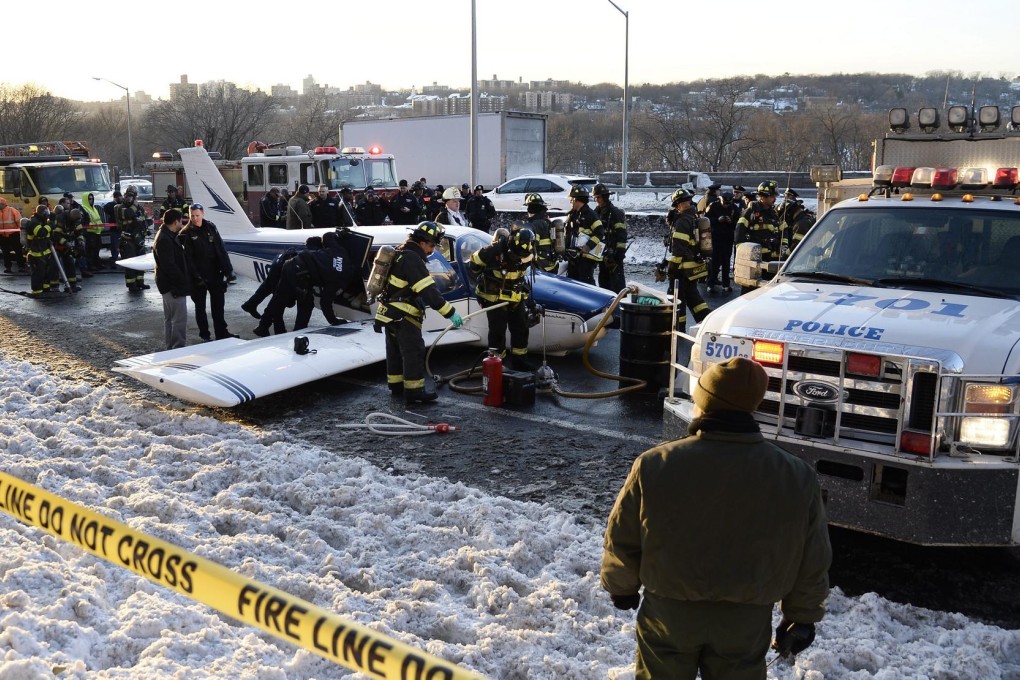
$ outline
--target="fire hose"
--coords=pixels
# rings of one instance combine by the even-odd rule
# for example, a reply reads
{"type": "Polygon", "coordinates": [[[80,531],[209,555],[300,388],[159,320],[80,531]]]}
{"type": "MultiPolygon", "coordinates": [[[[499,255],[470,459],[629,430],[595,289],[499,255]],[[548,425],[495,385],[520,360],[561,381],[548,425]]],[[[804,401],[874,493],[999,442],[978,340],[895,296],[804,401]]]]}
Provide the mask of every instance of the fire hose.
{"type": "Polygon", "coordinates": [[[379,412],[368,413],[363,422],[358,423],[340,424],[334,426],[340,429],[367,429],[370,433],[395,436],[400,435],[412,436],[434,434],[440,434],[457,431],[458,427],[444,423],[417,424],[389,413],[379,412]]]}

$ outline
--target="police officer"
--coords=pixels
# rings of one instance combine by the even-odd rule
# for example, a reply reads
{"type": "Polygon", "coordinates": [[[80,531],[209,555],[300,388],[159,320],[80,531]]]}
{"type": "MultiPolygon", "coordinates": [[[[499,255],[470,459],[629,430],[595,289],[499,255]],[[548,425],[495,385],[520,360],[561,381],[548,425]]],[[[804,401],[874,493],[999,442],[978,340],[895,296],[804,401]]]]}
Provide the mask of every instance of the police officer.
{"type": "Polygon", "coordinates": [[[667,217],[670,228],[668,265],[667,274],[669,283],[668,294],[678,293],[680,301],[677,313],[677,330],[686,330],[686,309],[689,307],[696,321],[700,321],[706,317],[710,310],[698,291],[697,282],[707,276],[707,266],[699,260],[696,232],[697,211],[692,203],[693,195],[685,189],[680,188],[671,195],[673,209],[667,217]],[[680,289],[674,290],[678,284],[680,289]]]}
{"type": "Polygon", "coordinates": [[[403,394],[407,403],[435,401],[437,397],[435,391],[426,391],[425,372],[425,349],[421,331],[426,304],[448,319],[458,329],[464,321],[452,305],[443,298],[428,270],[426,260],[441,243],[445,235],[443,227],[435,222],[425,221],[418,224],[403,244],[397,247],[388,278],[377,309],[376,322],[384,330],[386,337],[386,365],[388,386],[394,395],[403,394]]]}
{"type": "Polygon", "coordinates": [[[325,184],[319,184],[316,195],[309,205],[312,217],[312,224],[317,228],[335,228],[338,224],[337,220],[338,200],[330,195],[325,184]]]}
{"type": "Polygon", "coordinates": [[[188,264],[192,277],[191,296],[195,309],[196,321],[201,339],[207,341],[211,339],[208,318],[206,312],[206,300],[208,296],[216,340],[240,337],[229,332],[224,316],[225,294],[228,278],[232,272],[232,266],[218,231],[212,222],[204,219],[204,207],[196,202],[190,206],[190,222],[178,235],[188,257],[188,264]]]}
{"type": "Polygon", "coordinates": [[[723,191],[719,200],[708,206],[706,217],[710,220],[713,247],[707,285],[709,293],[716,293],[715,289],[721,280],[723,293],[730,293],[730,264],[732,255],[736,223],[742,213],[734,202],[734,195],[732,191],[723,191]]]}
{"type": "Polygon", "coordinates": [[[417,224],[420,220],[420,216],[422,211],[422,207],[417,198],[410,190],[406,179],[399,180],[399,192],[390,202],[390,217],[393,224],[404,225],[410,225],[417,224]]]}
{"type": "MultiPolygon", "coordinates": [[[[119,238],[120,258],[125,259],[144,254],[144,245],[147,229],[146,218],[143,208],[136,203],[137,191],[132,185],[124,192],[123,201],[115,207],[115,227],[119,232],[119,238]]],[[[151,288],[144,281],[143,272],[125,268],[125,284],[130,292],[138,292],[151,288]]]]}
{"type": "Polygon", "coordinates": [[[385,203],[379,199],[373,186],[367,186],[356,208],[356,218],[359,225],[364,226],[376,226],[383,225],[387,217],[387,207],[385,203]]]}
{"type": "Polygon", "coordinates": [[[53,258],[53,251],[51,245],[51,232],[48,207],[39,203],[34,214],[25,227],[29,266],[31,274],[31,297],[39,297],[52,290],[59,290],[59,282],[53,258]]]}
{"type": "Polygon", "coordinates": [[[524,203],[527,211],[526,225],[534,234],[535,266],[543,271],[556,273],[559,265],[552,233],[553,225],[547,216],[548,207],[542,196],[536,193],[526,195],[524,203]]]}
{"type": "Polygon", "coordinates": [[[483,186],[479,184],[475,186],[472,193],[464,202],[464,212],[472,227],[488,233],[491,227],[492,221],[496,216],[496,211],[492,202],[488,197],[483,194],[483,186]]]}
{"type": "Polygon", "coordinates": [[[598,275],[598,286],[619,293],[625,286],[624,260],[627,247],[627,226],[624,212],[610,201],[611,191],[601,182],[592,187],[596,202],[596,212],[605,230],[605,248],[598,275]]]}
{"type": "MultiPolygon", "coordinates": [[[[761,183],[757,189],[757,197],[743,213],[738,221],[735,239],[737,244],[748,242],[755,243],[761,246],[761,262],[768,262],[781,258],[782,236],[779,217],[774,207],[778,192],[776,182],[768,180],[761,183]]],[[[743,287],[742,294],[749,292],[753,288],[743,287]]]]}
{"type": "Polygon", "coordinates": [[[349,187],[343,187],[340,191],[340,200],[337,206],[337,218],[339,226],[344,227],[351,227],[356,226],[355,219],[356,210],[354,202],[354,197],[353,190],[349,187]]]}
{"type": "Polygon", "coordinates": [[[720,200],[720,192],[722,188],[720,184],[712,184],[707,189],[705,194],[699,200],[697,206],[697,211],[699,215],[706,215],[709,206],[720,200]]]}
{"type": "Polygon", "coordinates": [[[590,198],[588,190],[580,186],[575,186],[569,191],[572,207],[566,219],[567,258],[567,277],[595,285],[594,271],[597,265],[602,261],[603,241],[605,237],[605,230],[598,216],[588,204],[590,198]]]}
{"type": "Polygon", "coordinates": [[[534,370],[526,360],[529,338],[528,304],[531,299],[526,275],[534,256],[535,236],[531,229],[523,228],[514,231],[507,236],[498,237],[493,243],[478,250],[471,256],[470,267],[478,281],[475,292],[481,308],[487,308],[502,302],[509,304],[487,312],[488,328],[488,347],[496,350],[501,359],[506,357],[506,334],[509,326],[511,346],[512,369],[522,371],[534,370]]]}
{"type": "Polygon", "coordinates": [[[356,266],[350,259],[336,231],[323,234],[321,248],[307,248],[297,252],[295,256],[286,259],[283,264],[279,282],[254,334],[261,337],[269,336],[269,324],[277,321],[281,324],[284,309],[296,303],[297,311],[294,330],[307,328],[314,302],[314,289],[319,288],[320,307],[327,322],[332,326],[340,323],[333,310],[333,302],[338,292],[342,292],[358,273],[356,266]]]}

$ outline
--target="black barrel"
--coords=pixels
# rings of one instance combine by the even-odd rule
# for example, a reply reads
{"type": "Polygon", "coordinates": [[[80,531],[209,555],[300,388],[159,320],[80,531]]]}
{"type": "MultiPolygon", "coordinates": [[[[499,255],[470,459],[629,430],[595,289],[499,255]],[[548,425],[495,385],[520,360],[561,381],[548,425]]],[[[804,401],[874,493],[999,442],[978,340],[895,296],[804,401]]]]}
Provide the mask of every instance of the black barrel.
{"type": "Polygon", "coordinates": [[[670,368],[671,344],[672,306],[663,304],[647,305],[621,301],[619,308],[621,312],[620,332],[619,375],[645,380],[648,384],[646,391],[653,392],[668,385],[670,368]]]}

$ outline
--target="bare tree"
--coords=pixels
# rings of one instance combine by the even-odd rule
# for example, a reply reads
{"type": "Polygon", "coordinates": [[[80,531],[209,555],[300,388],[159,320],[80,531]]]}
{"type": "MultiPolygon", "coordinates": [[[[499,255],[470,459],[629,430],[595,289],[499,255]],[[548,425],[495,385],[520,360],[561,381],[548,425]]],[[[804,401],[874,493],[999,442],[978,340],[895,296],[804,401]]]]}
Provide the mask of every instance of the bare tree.
{"type": "Polygon", "coordinates": [[[227,83],[204,87],[201,94],[191,94],[154,104],[147,110],[142,127],[143,138],[156,148],[173,149],[193,144],[194,140],[201,139],[208,150],[220,152],[225,158],[240,158],[250,142],[263,136],[276,116],[276,105],[273,98],[260,91],[254,92],[237,88],[227,83]]]}
{"type": "Polygon", "coordinates": [[[40,87],[33,84],[26,84],[16,87],[0,83],[0,143],[9,144],[33,141],[49,141],[66,139],[78,116],[75,108],[69,100],[53,96],[40,87]]]}
{"type": "MultiPolygon", "coordinates": [[[[127,119],[125,107],[118,103],[112,103],[101,106],[78,121],[74,129],[75,138],[88,140],[91,154],[123,168],[128,168],[130,157],[127,139],[127,119]]],[[[138,123],[133,121],[133,126],[138,123]]]]}
{"type": "Polygon", "coordinates": [[[285,142],[289,144],[296,144],[308,149],[318,146],[336,146],[339,142],[339,126],[353,117],[350,110],[340,106],[340,97],[319,91],[315,91],[300,96],[297,100],[297,105],[290,110],[280,112],[274,125],[270,130],[266,142],[285,142]]]}

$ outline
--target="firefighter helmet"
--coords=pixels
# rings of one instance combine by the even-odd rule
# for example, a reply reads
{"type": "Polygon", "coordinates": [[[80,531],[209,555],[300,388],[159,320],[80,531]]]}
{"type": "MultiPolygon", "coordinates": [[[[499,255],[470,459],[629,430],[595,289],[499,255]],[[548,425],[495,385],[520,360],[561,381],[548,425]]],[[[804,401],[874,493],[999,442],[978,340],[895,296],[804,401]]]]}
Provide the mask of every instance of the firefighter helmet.
{"type": "Polygon", "coordinates": [[[427,241],[434,245],[438,245],[445,234],[444,226],[433,221],[423,221],[417,225],[414,231],[411,232],[411,239],[418,241],[427,241]]]}
{"type": "Polygon", "coordinates": [[[136,187],[133,185],[129,185],[125,191],[124,196],[130,195],[137,196],[138,193],[136,187]]]}
{"type": "Polygon", "coordinates": [[[443,191],[442,197],[444,201],[455,200],[459,200],[461,197],[460,191],[456,187],[452,186],[443,191]]]}
{"type": "Polygon", "coordinates": [[[693,198],[693,194],[686,189],[680,188],[673,192],[671,196],[671,204],[675,206],[677,204],[681,202],[690,202],[693,198]]]}
{"type": "Polygon", "coordinates": [[[522,228],[511,233],[508,242],[508,248],[510,252],[519,258],[524,258],[531,254],[534,246],[534,232],[528,228],[522,228]]]}
{"type": "Polygon", "coordinates": [[[592,191],[592,195],[597,196],[608,196],[612,194],[612,193],[604,183],[598,183],[594,185],[592,191]]]}
{"type": "Polygon", "coordinates": [[[582,186],[574,185],[569,192],[569,198],[579,200],[586,202],[590,199],[590,195],[587,189],[582,186]]]}
{"type": "Polygon", "coordinates": [[[757,191],[756,193],[761,196],[774,196],[778,195],[778,187],[775,181],[767,180],[758,185],[757,191]]]}
{"type": "Polygon", "coordinates": [[[541,195],[537,193],[530,193],[532,194],[527,194],[524,200],[524,205],[529,208],[533,208],[537,207],[544,208],[548,206],[541,195]]]}

